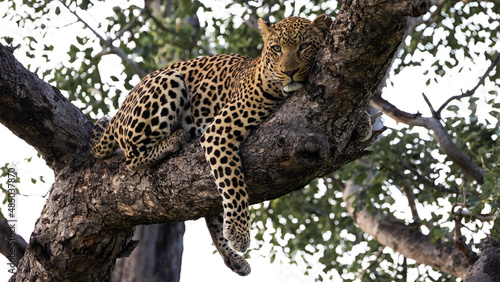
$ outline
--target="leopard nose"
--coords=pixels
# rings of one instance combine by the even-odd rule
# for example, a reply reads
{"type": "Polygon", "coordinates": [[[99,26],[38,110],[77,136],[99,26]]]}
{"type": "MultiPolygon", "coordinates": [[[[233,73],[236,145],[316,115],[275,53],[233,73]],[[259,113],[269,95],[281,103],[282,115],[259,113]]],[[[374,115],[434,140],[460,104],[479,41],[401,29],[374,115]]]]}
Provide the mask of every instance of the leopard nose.
{"type": "Polygon", "coordinates": [[[293,78],[294,74],[298,72],[298,69],[293,69],[295,70],[282,71],[282,72],[291,78],[293,78]]]}

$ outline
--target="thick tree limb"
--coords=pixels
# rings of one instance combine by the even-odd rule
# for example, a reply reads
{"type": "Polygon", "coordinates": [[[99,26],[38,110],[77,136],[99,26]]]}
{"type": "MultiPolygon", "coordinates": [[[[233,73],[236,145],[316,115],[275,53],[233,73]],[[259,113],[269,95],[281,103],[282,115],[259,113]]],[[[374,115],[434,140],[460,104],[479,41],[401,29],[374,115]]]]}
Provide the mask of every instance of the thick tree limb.
{"type": "Polygon", "coordinates": [[[406,257],[413,259],[419,263],[431,266],[442,271],[449,273],[457,277],[464,279],[472,266],[464,255],[457,249],[453,243],[446,243],[434,242],[432,237],[422,234],[416,229],[391,218],[378,215],[377,211],[369,212],[365,210],[358,210],[354,203],[355,198],[355,194],[359,187],[349,180],[343,192],[343,199],[346,204],[347,210],[362,230],[383,245],[391,248],[406,257]]]}
{"type": "Polygon", "coordinates": [[[35,75],[24,68],[3,45],[0,45],[0,102],[2,106],[0,110],[0,121],[16,135],[34,147],[44,158],[48,166],[57,172],[66,167],[76,168],[80,166],[82,161],[89,158],[89,147],[87,143],[82,141],[90,138],[93,126],[89,119],[66,99],[57,89],[44,82],[35,75]]]}
{"type": "MultiPolygon", "coordinates": [[[[134,244],[131,239],[135,225],[189,220],[221,212],[220,197],[216,191],[201,149],[196,139],[157,167],[132,173],[124,167],[123,154],[118,151],[108,159],[96,160],[88,153],[88,140],[93,128],[87,118],[56,91],[19,65],[4,47],[0,45],[0,100],[3,106],[0,110],[0,121],[38,150],[54,170],[56,178],[45,207],[36,225],[27,250],[12,281],[28,281],[34,279],[45,281],[107,281],[116,258],[130,251],[134,244]]],[[[417,16],[424,12],[427,2],[422,0],[392,2],[371,0],[367,1],[345,1],[314,67],[307,90],[297,93],[285,102],[280,109],[252,133],[241,149],[251,204],[275,198],[302,187],[315,178],[333,171],[349,162],[368,154],[364,149],[372,143],[376,137],[364,143],[355,142],[351,137],[358,121],[362,116],[378,83],[386,72],[396,48],[401,42],[407,16],[417,16]]]]}

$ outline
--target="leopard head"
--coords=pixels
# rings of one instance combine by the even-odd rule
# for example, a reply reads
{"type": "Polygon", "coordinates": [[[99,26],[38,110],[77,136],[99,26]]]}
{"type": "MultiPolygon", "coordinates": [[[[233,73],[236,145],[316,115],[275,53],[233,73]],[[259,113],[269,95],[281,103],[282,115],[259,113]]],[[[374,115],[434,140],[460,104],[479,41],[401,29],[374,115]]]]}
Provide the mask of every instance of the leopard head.
{"type": "Polygon", "coordinates": [[[262,53],[262,61],[267,69],[270,73],[270,77],[276,79],[282,88],[283,92],[288,93],[296,91],[303,87],[306,80],[312,63],[321,44],[328,33],[330,27],[333,22],[331,18],[323,14],[319,16],[313,21],[299,17],[291,17],[283,20],[275,24],[269,24],[260,18],[258,23],[262,34],[264,45],[262,53]]]}

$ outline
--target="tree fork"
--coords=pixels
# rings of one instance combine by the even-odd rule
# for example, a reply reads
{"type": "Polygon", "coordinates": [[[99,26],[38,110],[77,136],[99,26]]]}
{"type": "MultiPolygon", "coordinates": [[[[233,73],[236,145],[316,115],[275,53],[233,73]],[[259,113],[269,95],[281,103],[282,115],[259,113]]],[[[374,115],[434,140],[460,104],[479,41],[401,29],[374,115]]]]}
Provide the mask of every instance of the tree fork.
{"type": "MultiPolygon", "coordinates": [[[[55,173],[56,179],[40,218],[37,222],[26,252],[12,281],[29,281],[37,279],[45,281],[96,281],[108,280],[116,258],[129,252],[135,243],[131,239],[135,225],[189,220],[221,212],[220,197],[216,191],[201,149],[195,139],[170,158],[154,168],[133,172],[125,169],[123,154],[118,151],[110,158],[98,161],[89,154],[88,142],[92,129],[89,119],[63,97],[59,92],[22,67],[4,46],[0,46],[0,100],[3,106],[0,110],[0,121],[12,131],[38,150],[55,173]]],[[[241,149],[251,204],[272,199],[301,188],[312,180],[367,154],[365,150],[377,137],[363,143],[356,142],[352,137],[355,126],[365,110],[378,83],[387,71],[394,53],[402,40],[407,17],[420,15],[425,12],[427,2],[422,0],[393,2],[372,0],[368,1],[345,1],[313,69],[306,90],[294,94],[276,112],[251,134],[241,149]]]]}

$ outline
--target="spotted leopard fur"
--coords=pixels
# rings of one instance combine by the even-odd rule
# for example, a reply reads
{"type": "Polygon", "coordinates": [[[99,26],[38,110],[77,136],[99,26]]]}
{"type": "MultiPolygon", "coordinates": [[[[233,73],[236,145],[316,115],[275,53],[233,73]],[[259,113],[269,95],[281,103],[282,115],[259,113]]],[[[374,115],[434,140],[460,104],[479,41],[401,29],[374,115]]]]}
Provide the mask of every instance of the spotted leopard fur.
{"type": "Polygon", "coordinates": [[[254,59],[238,54],[210,56],[173,64],[149,74],[131,91],[118,112],[111,120],[104,118],[96,123],[91,142],[91,153],[98,158],[109,156],[118,146],[124,151],[127,167],[133,171],[153,166],[170,154],[178,150],[187,140],[198,136],[219,192],[223,200],[223,213],[206,219],[208,227],[216,247],[228,267],[240,275],[250,274],[250,265],[234,251],[243,252],[249,247],[250,239],[249,233],[250,221],[248,206],[248,194],[238,148],[252,130],[262,122],[276,107],[289,94],[302,88],[307,78],[311,64],[332,22],[328,16],[322,15],[312,21],[298,17],[292,17],[271,25],[259,19],[259,25],[264,43],[261,57],[254,59]]]}

